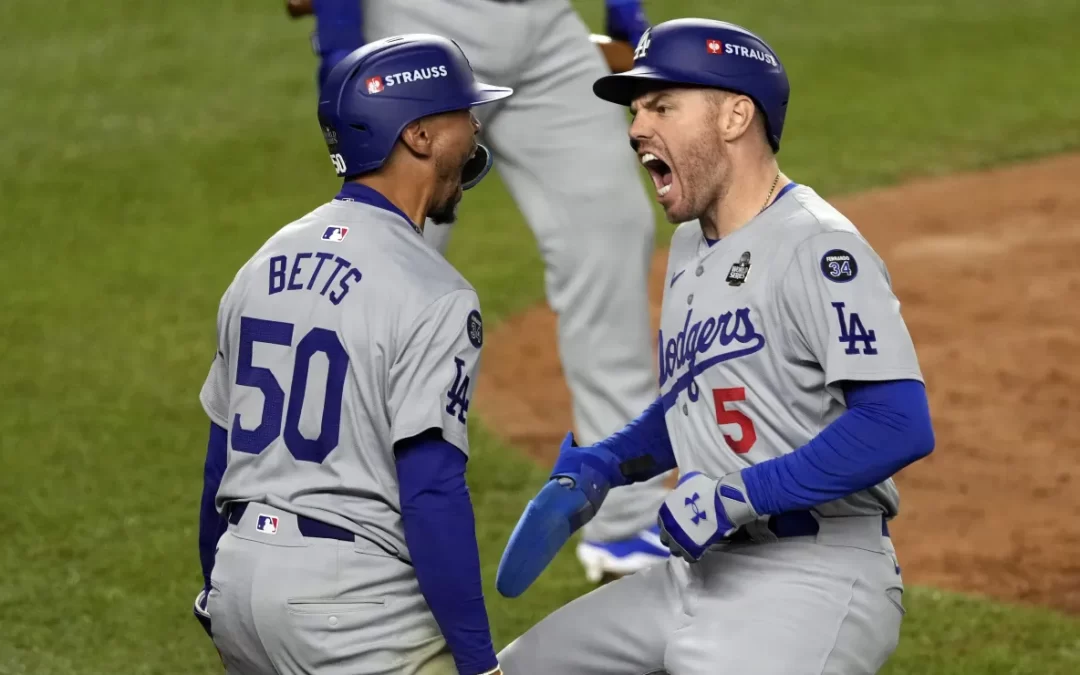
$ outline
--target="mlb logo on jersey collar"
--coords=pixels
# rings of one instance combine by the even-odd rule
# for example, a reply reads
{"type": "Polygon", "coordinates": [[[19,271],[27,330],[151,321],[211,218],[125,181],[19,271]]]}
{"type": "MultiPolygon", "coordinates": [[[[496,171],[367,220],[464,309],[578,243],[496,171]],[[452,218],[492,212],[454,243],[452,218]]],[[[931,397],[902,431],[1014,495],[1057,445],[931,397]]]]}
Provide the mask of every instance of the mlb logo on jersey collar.
{"type": "Polygon", "coordinates": [[[267,534],[275,535],[278,529],[279,519],[275,516],[263,514],[259,514],[256,527],[257,531],[267,534]]]}
{"type": "Polygon", "coordinates": [[[324,240],[334,242],[342,242],[347,235],[349,229],[348,227],[328,226],[321,237],[324,240]]]}

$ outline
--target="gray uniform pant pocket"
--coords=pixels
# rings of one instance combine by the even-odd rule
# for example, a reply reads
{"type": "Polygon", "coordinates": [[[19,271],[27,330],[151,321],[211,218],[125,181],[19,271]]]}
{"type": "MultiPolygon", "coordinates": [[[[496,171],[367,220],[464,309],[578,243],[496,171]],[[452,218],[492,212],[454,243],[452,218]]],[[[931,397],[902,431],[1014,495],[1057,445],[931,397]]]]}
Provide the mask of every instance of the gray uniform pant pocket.
{"type": "Polygon", "coordinates": [[[451,675],[456,672],[446,644],[422,596],[410,565],[393,557],[359,552],[352,542],[311,539],[296,547],[275,546],[226,534],[221,540],[209,604],[215,641],[231,675],[451,675]]]}
{"type": "MultiPolygon", "coordinates": [[[[291,598],[287,601],[284,633],[290,636],[291,648],[282,651],[291,652],[298,665],[304,665],[306,672],[366,675],[387,675],[405,673],[439,672],[436,668],[439,662],[450,663],[442,635],[424,629],[423,623],[411,620],[408,601],[343,597],[339,598],[291,598]]],[[[454,670],[442,670],[449,674],[454,670]]]]}

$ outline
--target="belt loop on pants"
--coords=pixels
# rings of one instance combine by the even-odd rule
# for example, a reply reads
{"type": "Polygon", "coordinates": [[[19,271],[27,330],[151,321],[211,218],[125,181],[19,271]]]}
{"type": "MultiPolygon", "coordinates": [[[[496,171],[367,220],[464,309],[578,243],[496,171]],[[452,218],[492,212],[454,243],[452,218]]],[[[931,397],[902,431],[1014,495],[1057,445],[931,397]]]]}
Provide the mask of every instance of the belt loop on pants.
{"type": "MultiPolygon", "coordinates": [[[[295,515],[298,529],[303,536],[307,537],[333,539],[350,542],[354,541],[355,535],[346,529],[325,523],[300,515],[295,515]]],[[[234,502],[227,506],[229,522],[234,525],[239,524],[249,505],[249,502],[234,502]]]]}

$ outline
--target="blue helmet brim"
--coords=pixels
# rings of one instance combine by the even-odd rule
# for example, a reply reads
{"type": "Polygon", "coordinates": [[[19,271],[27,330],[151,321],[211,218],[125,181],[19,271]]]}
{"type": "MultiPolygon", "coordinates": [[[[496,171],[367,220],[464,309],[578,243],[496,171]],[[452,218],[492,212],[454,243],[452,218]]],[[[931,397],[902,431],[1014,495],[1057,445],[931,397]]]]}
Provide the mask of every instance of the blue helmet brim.
{"type": "Polygon", "coordinates": [[[476,153],[466,164],[462,174],[462,190],[468,190],[475,186],[487,175],[493,164],[493,156],[490,150],[484,144],[478,144],[476,153]]]}
{"type": "MultiPolygon", "coordinates": [[[[462,190],[468,190],[475,186],[487,175],[493,164],[493,156],[490,150],[483,144],[478,144],[475,156],[467,163],[462,175],[462,190]]],[[[477,82],[473,92],[472,105],[475,106],[493,102],[509,97],[513,92],[513,88],[495,86],[477,82]]]]}
{"type": "Polygon", "coordinates": [[[474,88],[471,106],[474,106],[489,103],[506,98],[513,94],[513,88],[495,86],[477,82],[474,88]]]}
{"type": "Polygon", "coordinates": [[[608,75],[600,78],[593,84],[593,91],[595,95],[603,100],[623,106],[629,106],[636,97],[643,91],[650,89],[662,88],[666,85],[674,87],[681,86],[702,86],[695,83],[688,78],[681,79],[669,72],[661,73],[648,66],[638,66],[630,70],[622,73],[608,75]]]}

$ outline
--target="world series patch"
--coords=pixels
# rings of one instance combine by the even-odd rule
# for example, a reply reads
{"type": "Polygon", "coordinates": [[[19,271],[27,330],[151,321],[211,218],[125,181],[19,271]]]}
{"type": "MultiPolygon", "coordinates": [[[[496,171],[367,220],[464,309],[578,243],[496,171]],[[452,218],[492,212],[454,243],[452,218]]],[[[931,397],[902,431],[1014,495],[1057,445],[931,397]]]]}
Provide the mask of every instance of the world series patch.
{"type": "Polygon", "coordinates": [[[858,272],[857,262],[851,254],[841,249],[834,249],[825,253],[820,262],[820,267],[824,276],[831,281],[839,283],[845,283],[855,278],[858,272]]]}
{"type": "Polygon", "coordinates": [[[745,282],[749,273],[751,265],[750,261],[751,255],[749,251],[742,253],[739,261],[733,264],[726,279],[727,283],[732,286],[739,286],[745,282]]]}
{"type": "Polygon", "coordinates": [[[467,322],[467,332],[470,342],[474,347],[479,349],[482,345],[483,341],[483,330],[481,317],[478,311],[474,310],[468,315],[467,322]]]}

